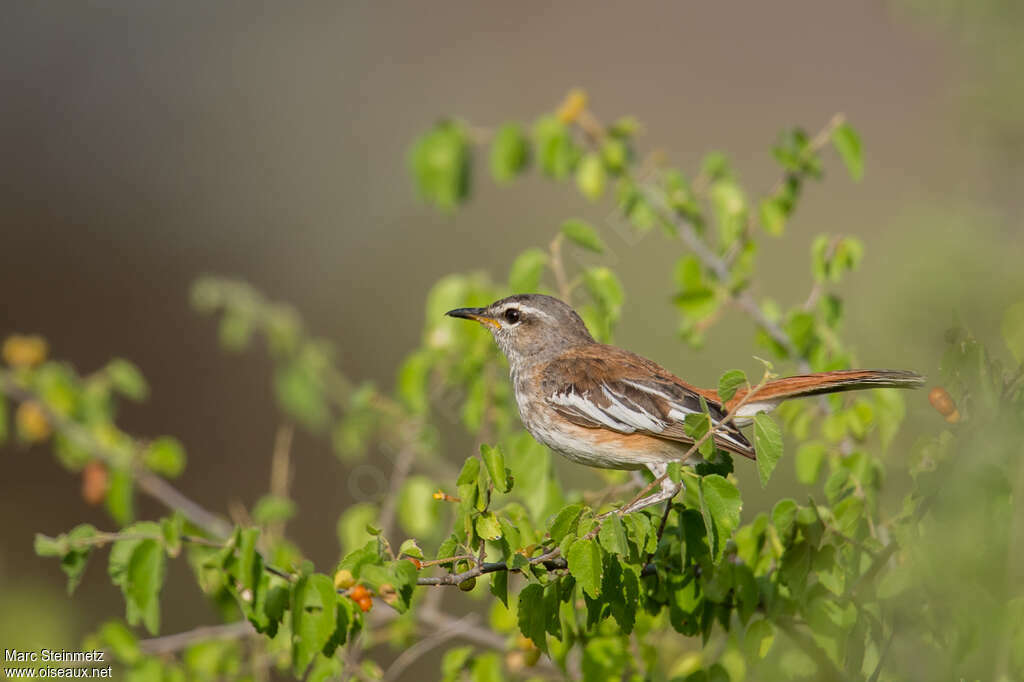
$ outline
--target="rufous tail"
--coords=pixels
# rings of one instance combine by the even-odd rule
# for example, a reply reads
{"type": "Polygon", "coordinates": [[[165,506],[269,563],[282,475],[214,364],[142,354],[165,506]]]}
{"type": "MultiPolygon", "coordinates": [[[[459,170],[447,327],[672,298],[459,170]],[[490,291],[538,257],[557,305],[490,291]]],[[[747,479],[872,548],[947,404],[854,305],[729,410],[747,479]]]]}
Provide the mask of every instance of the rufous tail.
{"type": "MultiPolygon", "coordinates": [[[[761,406],[761,409],[770,408],[785,400],[802,397],[856,390],[876,388],[919,388],[925,384],[925,377],[913,372],[900,370],[841,370],[836,371],[793,376],[770,381],[760,388],[740,410],[745,413],[748,407],[761,406]]],[[[725,405],[727,409],[731,409],[743,399],[747,391],[742,388],[725,405]]]]}

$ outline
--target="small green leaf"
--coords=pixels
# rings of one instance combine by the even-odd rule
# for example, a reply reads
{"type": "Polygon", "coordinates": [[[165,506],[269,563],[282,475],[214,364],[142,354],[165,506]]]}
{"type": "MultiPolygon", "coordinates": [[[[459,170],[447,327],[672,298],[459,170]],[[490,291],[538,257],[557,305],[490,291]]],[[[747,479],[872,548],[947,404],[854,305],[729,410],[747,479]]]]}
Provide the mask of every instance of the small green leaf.
{"type": "Polygon", "coordinates": [[[457,480],[457,487],[461,503],[462,509],[470,509],[476,507],[480,496],[483,491],[480,490],[480,461],[475,457],[469,457],[465,461],[462,469],[457,480]]]}
{"type": "Polygon", "coordinates": [[[132,363],[126,360],[118,358],[111,361],[104,370],[114,389],[123,395],[133,400],[139,401],[145,399],[148,394],[148,386],[140,370],[132,363]]]}
{"type": "Polygon", "coordinates": [[[173,478],[179,476],[185,467],[185,455],[184,448],[178,440],[169,436],[163,436],[152,441],[146,449],[144,456],[145,466],[156,473],[173,478]]]}
{"type": "Polygon", "coordinates": [[[107,649],[116,661],[129,665],[133,664],[139,660],[141,653],[135,634],[119,620],[113,620],[105,623],[99,631],[99,636],[107,649]]]}
{"type": "Polygon", "coordinates": [[[571,219],[566,221],[562,224],[561,231],[564,236],[577,245],[583,248],[596,253],[604,253],[605,249],[605,245],[598,235],[597,231],[589,224],[584,221],[577,219],[571,219]]]}
{"type": "Polygon", "coordinates": [[[425,201],[443,210],[452,210],[469,195],[471,156],[468,141],[462,126],[454,122],[446,121],[440,123],[419,138],[412,148],[409,161],[419,195],[425,201]]]}
{"type": "Polygon", "coordinates": [[[508,279],[510,289],[515,292],[533,292],[538,289],[543,272],[548,262],[548,254],[541,249],[533,248],[521,253],[512,264],[508,279]]]}
{"type": "Polygon", "coordinates": [[[132,521],[134,516],[133,491],[133,480],[130,472],[124,469],[113,469],[110,474],[108,490],[105,499],[105,505],[112,518],[120,525],[126,525],[132,521]]]}
{"type": "Polygon", "coordinates": [[[163,585],[166,559],[163,549],[157,540],[141,540],[133,551],[128,564],[124,588],[126,600],[134,604],[135,610],[128,608],[128,620],[130,624],[137,624],[141,620],[152,635],[159,631],[160,615],[159,593],[163,585]]]}
{"type": "Polygon", "coordinates": [[[778,198],[772,197],[761,200],[759,209],[761,225],[767,233],[773,236],[781,236],[785,230],[786,222],[788,215],[782,202],[778,198]]]}
{"type": "Polygon", "coordinates": [[[579,519],[584,509],[582,504],[577,503],[569,505],[560,510],[551,524],[549,532],[553,543],[558,544],[570,533],[575,533],[579,519]]]}
{"type": "Polygon", "coordinates": [[[509,479],[502,451],[498,447],[482,444],[480,448],[481,454],[491,480],[498,491],[505,494],[511,490],[511,482],[509,479]]]}
{"type": "Polygon", "coordinates": [[[759,476],[762,486],[766,486],[782,454],[783,445],[781,430],[775,421],[767,414],[762,412],[754,416],[754,438],[759,476]]]}
{"type": "Polygon", "coordinates": [[[1001,332],[1003,339],[1015,360],[1019,363],[1024,363],[1024,300],[1010,306],[1004,315],[1001,325],[1001,332]]]}
{"type": "Polygon", "coordinates": [[[797,480],[806,485],[811,485],[817,480],[826,452],[825,444],[815,441],[802,444],[797,451],[795,457],[795,465],[797,480]]]}
{"type": "Polygon", "coordinates": [[[586,594],[595,599],[599,596],[603,572],[602,552],[596,541],[588,539],[577,539],[569,549],[567,557],[569,572],[575,578],[586,594]]]}
{"type": "Polygon", "coordinates": [[[732,399],[738,389],[749,384],[745,373],[739,370],[729,370],[721,375],[718,386],[718,391],[719,397],[722,402],[726,402],[732,399]]]}
{"type": "Polygon", "coordinates": [[[833,130],[832,137],[833,144],[843,160],[851,177],[855,181],[860,181],[863,176],[863,161],[861,140],[859,135],[849,124],[844,122],[833,130]]]}
{"type": "Polygon", "coordinates": [[[717,562],[721,557],[727,541],[739,524],[742,503],[739,491],[729,480],[717,474],[712,474],[700,478],[700,498],[701,510],[714,560],[717,562]]]}
{"type": "Polygon", "coordinates": [[[490,168],[492,176],[498,183],[506,183],[516,178],[528,166],[530,151],[528,141],[520,125],[516,123],[507,123],[500,128],[496,134],[492,143],[490,153],[490,168]]]}
{"type": "Polygon", "coordinates": [[[774,626],[768,621],[764,619],[759,619],[750,623],[747,628],[744,638],[744,645],[748,654],[752,658],[765,658],[771,649],[774,641],[775,631],[774,626]]]}
{"type": "Polygon", "coordinates": [[[410,476],[404,483],[399,494],[397,514],[400,523],[404,530],[413,536],[425,537],[436,536],[439,530],[438,523],[443,505],[433,498],[433,494],[438,488],[431,479],[424,476],[410,476]]]}
{"type": "Polygon", "coordinates": [[[628,547],[625,533],[621,519],[616,513],[603,520],[598,536],[599,541],[602,547],[610,553],[624,555],[628,553],[628,547]]]}
{"type": "Polygon", "coordinates": [[[531,640],[542,651],[547,652],[546,628],[547,618],[544,602],[544,589],[540,584],[532,583],[522,589],[518,598],[518,625],[523,636],[531,640]]]}
{"type": "Polygon", "coordinates": [[[268,494],[260,498],[255,505],[252,512],[252,518],[255,523],[262,525],[287,521],[295,515],[296,507],[295,502],[287,498],[268,494]]]}
{"type": "Polygon", "coordinates": [[[536,157],[541,171],[546,175],[558,180],[564,180],[573,172],[579,160],[581,153],[580,149],[573,139],[567,126],[556,117],[548,115],[540,118],[533,127],[533,135],[536,146],[536,157]]]}
{"type": "Polygon", "coordinates": [[[331,639],[337,625],[338,596],[335,591],[331,577],[321,574],[299,577],[293,590],[291,607],[292,619],[292,646],[293,668],[296,675],[302,675],[315,657],[331,639]]]}
{"type": "Polygon", "coordinates": [[[577,187],[584,196],[593,201],[599,200],[604,193],[607,182],[607,170],[598,153],[588,153],[581,159],[576,171],[576,179],[577,187]]]}
{"type": "Polygon", "coordinates": [[[476,517],[474,526],[478,535],[487,540],[497,540],[502,537],[502,533],[500,525],[495,515],[490,512],[485,512],[476,517]]]}

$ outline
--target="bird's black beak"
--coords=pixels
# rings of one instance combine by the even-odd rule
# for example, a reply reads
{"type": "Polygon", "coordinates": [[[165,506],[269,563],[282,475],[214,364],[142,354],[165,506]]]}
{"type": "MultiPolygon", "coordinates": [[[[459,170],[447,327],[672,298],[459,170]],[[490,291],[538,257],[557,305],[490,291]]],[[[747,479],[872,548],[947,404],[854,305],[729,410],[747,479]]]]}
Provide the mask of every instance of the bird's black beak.
{"type": "Polygon", "coordinates": [[[500,328],[500,324],[494,319],[486,315],[484,308],[459,308],[448,311],[446,315],[451,317],[474,320],[482,323],[491,325],[496,328],[500,328]]]}

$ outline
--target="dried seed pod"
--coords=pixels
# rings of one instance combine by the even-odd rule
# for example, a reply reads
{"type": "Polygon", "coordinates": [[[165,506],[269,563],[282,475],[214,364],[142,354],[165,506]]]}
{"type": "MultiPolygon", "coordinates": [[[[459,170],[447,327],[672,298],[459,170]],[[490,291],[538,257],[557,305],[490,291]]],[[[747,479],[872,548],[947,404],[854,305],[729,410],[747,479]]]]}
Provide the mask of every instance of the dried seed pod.
{"type": "Polygon", "coordinates": [[[960,415],[955,403],[947,391],[942,387],[934,387],[929,393],[928,399],[931,404],[940,414],[944,416],[947,422],[952,423],[957,423],[960,419],[960,415]]]}

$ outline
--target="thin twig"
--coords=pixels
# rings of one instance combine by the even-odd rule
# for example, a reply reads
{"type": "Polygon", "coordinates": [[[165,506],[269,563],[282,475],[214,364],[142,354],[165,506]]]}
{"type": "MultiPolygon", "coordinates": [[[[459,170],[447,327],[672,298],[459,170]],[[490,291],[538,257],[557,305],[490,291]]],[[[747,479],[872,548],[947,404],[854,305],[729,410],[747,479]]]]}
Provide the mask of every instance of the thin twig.
{"type": "Polygon", "coordinates": [[[450,639],[458,637],[468,629],[474,629],[479,627],[479,615],[475,613],[470,613],[460,618],[452,621],[438,627],[436,631],[405,650],[397,657],[385,671],[381,679],[385,682],[392,682],[398,679],[406,669],[422,656],[450,639]]]}
{"type": "MultiPolygon", "coordinates": [[[[279,426],[276,433],[271,465],[270,492],[273,496],[282,499],[290,499],[291,469],[291,450],[294,434],[294,426],[290,423],[284,423],[279,426]]],[[[282,520],[268,525],[267,532],[271,538],[283,537],[286,521],[282,520]]]]}
{"type": "Polygon", "coordinates": [[[138,645],[144,653],[152,655],[164,655],[174,653],[183,649],[196,642],[214,640],[237,639],[258,634],[249,621],[237,621],[232,623],[210,626],[202,626],[186,631],[164,636],[141,640],[138,645]]]}
{"type": "Polygon", "coordinates": [[[399,496],[403,485],[411,469],[416,453],[411,447],[401,448],[397,454],[394,462],[388,490],[385,496],[379,518],[379,522],[382,536],[387,538],[391,533],[394,524],[399,496]]]}
{"type": "Polygon", "coordinates": [[[562,257],[561,248],[563,236],[560,231],[552,241],[549,246],[550,258],[550,266],[555,277],[560,296],[564,302],[571,305],[571,294],[572,288],[567,278],[562,257]]]}

